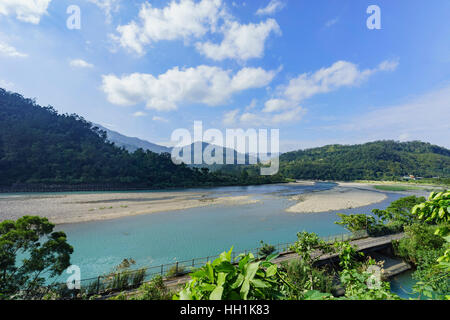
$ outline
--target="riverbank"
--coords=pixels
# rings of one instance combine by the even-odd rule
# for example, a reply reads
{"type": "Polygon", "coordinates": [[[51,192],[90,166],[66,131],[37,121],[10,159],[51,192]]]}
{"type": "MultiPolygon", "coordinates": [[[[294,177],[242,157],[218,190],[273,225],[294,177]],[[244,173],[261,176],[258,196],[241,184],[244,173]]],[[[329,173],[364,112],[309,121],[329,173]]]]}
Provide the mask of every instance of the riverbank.
{"type": "Polygon", "coordinates": [[[54,194],[50,195],[44,194],[22,194],[0,198],[0,221],[17,219],[24,215],[35,215],[48,218],[52,223],[61,224],[105,220],[137,215],[182,210],[199,207],[218,205],[242,205],[255,203],[259,201],[247,196],[227,196],[215,197],[207,192],[127,192],[125,193],[104,193],[82,194],[54,194]]]}
{"type": "MultiPolygon", "coordinates": [[[[0,221],[9,219],[15,220],[24,215],[36,215],[48,218],[54,224],[64,224],[106,220],[132,216],[164,212],[177,211],[209,206],[239,206],[261,202],[250,194],[233,193],[232,189],[222,189],[206,189],[148,192],[131,191],[125,192],[69,193],[37,193],[0,195],[0,221]]],[[[316,213],[357,208],[366,206],[384,201],[387,197],[386,193],[376,190],[373,185],[364,183],[346,182],[340,182],[336,187],[319,191],[313,188],[317,184],[313,181],[298,181],[284,184],[284,186],[295,189],[299,187],[299,194],[291,193],[288,199],[297,203],[284,210],[293,213],[316,213]]],[[[275,197],[280,199],[286,197],[275,193],[275,197]]],[[[279,185],[283,189],[283,185],[279,185]]]]}
{"type": "Polygon", "coordinates": [[[291,200],[298,202],[296,204],[286,209],[287,212],[296,213],[316,213],[356,208],[366,206],[384,201],[387,197],[387,195],[381,192],[374,190],[372,186],[366,184],[356,183],[346,183],[340,182],[338,186],[330,190],[298,195],[291,197],[291,200]]]}

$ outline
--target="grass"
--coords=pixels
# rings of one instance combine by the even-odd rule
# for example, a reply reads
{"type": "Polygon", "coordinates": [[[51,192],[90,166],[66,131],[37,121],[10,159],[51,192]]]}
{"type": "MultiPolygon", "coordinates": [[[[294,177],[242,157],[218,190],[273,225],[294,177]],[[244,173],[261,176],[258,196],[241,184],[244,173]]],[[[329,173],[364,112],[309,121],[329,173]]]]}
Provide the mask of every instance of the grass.
{"type": "Polygon", "coordinates": [[[376,188],[374,189],[385,191],[399,191],[418,190],[423,190],[428,192],[432,192],[434,191],[439,192],[444,190],[440,189],[436,189],[424,187],[412,186],[392,185],[377,185],[373,187],[376,188]]]}

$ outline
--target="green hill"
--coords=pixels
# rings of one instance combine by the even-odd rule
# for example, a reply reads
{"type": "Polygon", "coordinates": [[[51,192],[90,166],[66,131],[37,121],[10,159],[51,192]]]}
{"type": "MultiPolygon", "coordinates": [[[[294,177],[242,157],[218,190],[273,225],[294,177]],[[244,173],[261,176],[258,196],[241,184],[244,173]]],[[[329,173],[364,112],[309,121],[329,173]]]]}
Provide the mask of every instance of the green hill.
{"type": "Polygon", "coordinates": [[[406,175],[412,175],[429,178],[436,177],[450,177],[450,150],[445,148],[417,141],[410,142],[379,141],[358,145],[332,145],[300,151],[291,152],[281,155],[280,160],[281,173],[286,177],[298,179],[343,180],[373,179],[374,180],[399,178],[406,175]]]}
{"type": "Polygon", "coordinates": [[[60,114],[52,107],[42,107],[18,94],[0,89],[0,186],[5,187],[25,185],[97,185],[113,187],[152,188],[246,184],[254,184],[281,181],[281,177],[261,177],[257,175],[234,175],[217,172],[211,173],[206,169],[201,170],[188,168],[185,164],[175,165],[168,153],[159,154],[141,149],[132,153],[115,145],[107,140],[106,132],[102,131],[76,114],[60,114]]]}

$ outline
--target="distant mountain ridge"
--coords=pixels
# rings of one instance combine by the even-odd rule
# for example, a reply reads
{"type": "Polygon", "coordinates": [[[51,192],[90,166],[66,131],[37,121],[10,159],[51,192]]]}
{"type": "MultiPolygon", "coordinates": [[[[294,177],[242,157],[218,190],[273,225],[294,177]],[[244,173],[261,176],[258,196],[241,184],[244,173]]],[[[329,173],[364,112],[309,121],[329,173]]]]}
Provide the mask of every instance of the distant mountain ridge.
{"type": "Polygon", "coordinates": [[[429,178],[436,177],[446,178],[450,176],[450,149],[418,141],[406,142],[388,141],[373,142],[357,145],[330,145],[322,147],[285,153],[280,156],[280,163],[281,173],[286,177],[298,179],[343,180],[356,180],[365,179],[370,180],[398,178],[407,175],[411,175],[429,178]]]}
{"type": "MultiPolygon", "coordinates": [[[[112,142],[119,147],[122,147],[130,152],[134,152],[139,149],[148,150],[159,154],[164,153],[171,153],[174,148],[171,148],[155,144],[145,140],[134,137],[127,136],[98,124],[93,124],[101,130],[106,132],[108,141],[112,142]]],[[[202,154],[210,144],[203,142],[200,146],[200,142],[195,142],[191,144],[191,157],[192,163],[188,166],[201,168],[202,167],[206,167],[212,170],[219,170],[223,165],[216,164],[212,165],[208,165],[204,163],[200,164],[193,164],[194,158],[195,148],[200,148],[202,154]]],[[[258,157],[247,154],[245,156],[245,164],[250,164],[250,161],[255,162],[258,157]]],[[[242,155],[235,150],[231,149],[234,155],[234,164],[238,165],[238,157],[242,155]]],[[[226,164],[226,156],[229,149],[225,148],[223,150],[223,164],[226,164]]]]}
{"type": "Polygon", "coordinates": [[[126,136],[120,133],[107,128],[103,126],[98,124],[93,124],[101,130],[106,132],[108,141],[112,142],[116,145],[125,149],[130,152],[134,152],[139,149],[148,150],[159,154],[164,153],[171,153],[172,149],[167,147],[156,144],[139,138],[126,136]]]}
{"type": "Polygon", "coordinates": [[[37,190],[48,190],[55,191],[74,190],[71,186],[77,186],[76,190],[104,190],[176,188],[200,186],[241,185],[270,183],[283,181],[282,177],[262,177],[256,171],[233,175],[221,172],[210,173],[207,169],[201,170],[173,163],[170,154],[159,154],[148,150],[138,149],[132,153],[108,141],[106,131],[102,131],[83,118],[75,114],[60,114],[52,107],[40,107],[34,100],[25,98],[20,94],[9,92],[0,88],[0,191],[5,192],[25,192],[37,190]]]}

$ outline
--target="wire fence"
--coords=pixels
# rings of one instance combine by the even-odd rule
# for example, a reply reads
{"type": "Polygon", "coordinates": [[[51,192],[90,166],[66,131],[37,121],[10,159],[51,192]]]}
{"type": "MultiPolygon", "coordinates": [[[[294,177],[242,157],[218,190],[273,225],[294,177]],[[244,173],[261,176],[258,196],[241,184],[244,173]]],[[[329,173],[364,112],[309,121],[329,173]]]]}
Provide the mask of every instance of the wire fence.
{"type": "MultiPolygon", "coordinates": [[[[102,295],[118,291],[134,289],[151,280],[157,276],[161,276],[166,280],[174,279],[181,276],[188,274],[194,270],[203,266],[208,262],[212,261],[219,258],[219,254],[205,257],[193,259],[155,266],[151,266],[135,270],[126,270],[124,271],[81,280],[79,290],[69,290],[66,282],[52,285],[47,287],[46,294],[52,293],[62,297],[72,298],[79,295],[83,296],[102,295]]],[[[325,237],[321,237],[326,243],[333,243],[339,241],[349,241],[364,238],[368,236],[367,231],[363,230],[349,234],[344,234],[325,237]]],[[[262,246],[239,253],[232,252],[232,261],[236,264],[239,260],[240,253],[246,255],[250,253],[259,258],[264,258],[264,254],[261,253],[262,246]]],[[[274,245],[274,252],[280,255],[292,253],[291,248],[295,242],[291,243],[282,243],[274,245]]]]}

